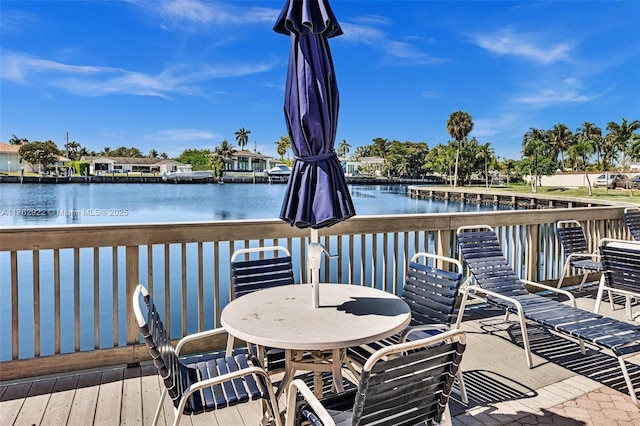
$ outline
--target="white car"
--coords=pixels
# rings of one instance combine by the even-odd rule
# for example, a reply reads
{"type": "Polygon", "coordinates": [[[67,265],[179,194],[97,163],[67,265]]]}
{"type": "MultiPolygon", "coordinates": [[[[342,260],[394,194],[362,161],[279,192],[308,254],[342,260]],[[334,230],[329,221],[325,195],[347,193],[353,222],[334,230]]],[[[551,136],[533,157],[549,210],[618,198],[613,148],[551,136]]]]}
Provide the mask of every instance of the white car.
{"type": "Polygon", "coordinates": [[[291,168],[285,165],[278,165],[266,171],[267,175],[272,176],[289,176],[291,173],[291,168]]]}

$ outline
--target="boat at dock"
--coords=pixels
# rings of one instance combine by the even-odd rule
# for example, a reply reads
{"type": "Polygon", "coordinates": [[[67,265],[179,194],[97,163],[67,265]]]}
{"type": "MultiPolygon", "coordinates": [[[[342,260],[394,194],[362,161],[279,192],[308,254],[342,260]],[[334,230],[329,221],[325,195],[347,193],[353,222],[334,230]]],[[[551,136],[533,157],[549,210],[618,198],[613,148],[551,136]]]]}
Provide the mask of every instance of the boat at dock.
{"type": "Polygon", "coordinates": [[[185,165],[183,166],[178,166],[176,171],[165,173],[163,173],[163,180],[168,181],[166,180],[186,181],[199,180],[211,178],[213,175],[213,171],[193,171],[191,165],[185,165]]]}

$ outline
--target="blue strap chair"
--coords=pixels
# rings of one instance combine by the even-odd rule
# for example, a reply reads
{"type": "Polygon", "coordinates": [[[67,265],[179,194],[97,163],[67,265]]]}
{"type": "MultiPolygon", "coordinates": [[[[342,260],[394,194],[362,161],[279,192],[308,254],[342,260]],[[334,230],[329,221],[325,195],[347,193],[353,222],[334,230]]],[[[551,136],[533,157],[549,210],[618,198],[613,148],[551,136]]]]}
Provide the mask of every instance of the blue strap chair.
{"type": "MultiPolygon", "coordinates": [[[[409,306],[411,310],[411,324],[400,333],[387,339],[348,349],[349,361],[363,365],[374,352],[386,346],[412,340],[416,340],[436,335],[450,329],[455,322],[456,318],[454,314],[458,293],[462,279],[462,266],[458,260],[443,256],[424,252],[419,252],[414,255],[409,263],[405,280],[402,291],[402,298],[409,306]]],[[[468,400],[462,374],[462,370],[458,370],[458,383],[462,400],[467,405],[468,400]]]]}
{"type": "Polygon", "coordinates": [[[629,230],[632,236],[636,241],[640,241],[640,208],[636,207],[628,207],[624,209],[625,220],[627,224],[629,230]]]}
{"type": "Polygon", "coordinates": [[[574,268],[584,270],[584,273],[580,287],[581,290],[587,279],[589,274],[593,272],[601,272],[603,269],[598,252],[590,252],[582,226],[577,220],[562,220],[557,223],[556,230],[563,249],[565,257],[565,261],[560,278],[556,287],[560,288],[564,279],[570,268],[574,268]]]}
{"type": "Polygon", "coordinates": [[[452,330],[428,338],[387,346],[372,354],[362,368],[357,389],[318,400],[313,393],[302,380],[296,379],[289,386],[286,415],[286,426],[292,426],[307,422],[313,426],[378,424],[382,425],[451,424],[448,402],[466,345],[464,331],[452,330]],[[297,398],[302,395],[302,402],[297,398]]]}
{"type": "MultiPolygon", "coordinates": [[[[295,284],[291,254],[284,246],[267,246],[254,248],[240,249],[234,252],[231,258],[232,299],[237,298],[252,292],[278,286],[295,284]]],[[[281,371],[284,367],[284,350],[272,348],[265,348],[264,353],[266,357],[266,365],[269,372],[281,371]]],[[[227,343],[227,356],[232,353],[234,345],[234,337],[229,335],[227,343]]],[[[252,346],[248,344],[248,349],[252,353],[252,346]]]]}
{"type": "Polygon", "coordinates": [[[162,409],[164,399],[167,395],[171,398],[174,408],[174,425],[178,425],[183,415],[192,415],[225,408],[255,400],[263,400],[262,406],[265,414],[262,419],[263,425],[270,421],[281,424],[275,394],[268,374],[260,365],[256,358],[243,354],[232,356],[220,356],[216,354],[206,354],[188,359],[179,357],[180,351],[186,343],[202,339],[208,339],[226,332],[221,328],[198,333],[182,338],[174,349],[167,331],[153,301],[144,285],[138,285],[133,296],[133,309],[141,333],[164,385],[152,423],[156,425],[162,409]]]}

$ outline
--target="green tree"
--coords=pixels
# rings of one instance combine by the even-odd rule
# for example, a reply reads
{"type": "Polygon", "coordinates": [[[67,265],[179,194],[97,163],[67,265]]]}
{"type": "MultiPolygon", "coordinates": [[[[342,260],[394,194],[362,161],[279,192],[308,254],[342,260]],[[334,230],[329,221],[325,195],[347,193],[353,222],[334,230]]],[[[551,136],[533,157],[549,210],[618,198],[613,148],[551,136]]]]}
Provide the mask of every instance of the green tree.
{"type": "Polygon", "coordinates": [[[346,158],[346,156],[349,152],[351,148],[351,145],[347,143],[346,139],[343,139],[340,143],[337,149],[337,155],[340,157],[346,158]]]}
{"type": "Polygon", "coordinates": [[[185,149],[176,160],[182,163],[191,165],[193,170],[211,170],[211,151],[207,149],[185,149]]]}
{"type": "Polygon", "coordinates": [[[427,153],[423,167],[424,170],[436,173],[442,176],[445,176],[446,181],[450,181],[450,177],[452,176],[455,163],[456,149],[452,144],[445,145],[441,144],[438,144],[427,153]]]}
{"type": "Polygon", "coordinates": [[[358,146],[355,151],[352,157],[353,159],[357,161],[362,158],[365,157],[370,157],[372,156],[371,151],[371,146],[367,145],[363,146],[358,146]]]}
{"type": "MultiPolygon", "coordinates": [[[[110,151],[109,149],[108,156],[115,157],[141,158],[144,157],[143,153],[137,148],[133,147],[129,148],[122,146],[110,151]]],[[[109,148],[104,148],[107,149],[109,148]]]]}
{"type": "Polygon", "coordinates": [[[484,166],[485,185],[487,189],[489,186],[489,165],[492,164],[495,159],[495,152],[493,148],[490,147],[491,143],[487,141],[487,143],[480,145],[477,153],[477,157],[483,160],[484,166]]]}
{"type": "Polygon", "coordinates": [[[626,155],[632,136],[636,130],[640,129],[640,120],[634,120],[629,123],[625,116],[620,124],[612,121],[607,124],[607,129],[609,132],[608,136],[611,138],[611,142],[615,148],[617,150],[622,153],[622,163],[623,167],[626,167],[626,155]]]}
{"type": "Polygon", "coordinates": [[[35,142],[26,143],[21,145],[18,151],[22,162],[30,163],[32,171],[36,171],[36,166],[45,170],[56,162],[59,151],[55,143],[49,140],[45,142],[33,141],[35,142]]]}
{"type": "Polygon", "coordinates": [[[548,154],[549,150],[549,146],[546,132],[540,129],[535,128],[531,128],[523,137],[522,154],[524,158],[523,163],[531,176],[532,193],[537,193],[537,187],[541,176],[555,173],[555,163],[548,154]]]}
{"type": "Polygon", "coordinates": [[[452,113],[447,121],[447,131],[452,138],[456,141],[457,145],[456,157],[454,175],[454,181],[453,186],[457,187],[460,152],[462,147],[462,142],[469,134],[473,128],[473,123],[471,115],[469,113],[462,111],[456,111],[452,113]]]}
{"type": "Polygon", "coordinates": [[[582,139],[589,142],[594,147],[594,151],[597,155],[597,165],[599,169],[606,170],[602,163],[606,163],[604,155],[601,162],[601,155],[605,153],[605,148],[603,145],[602,130],[593,123],[584,121],[580,127],[576,131],[576,139],[582,139]]]}
{"type": "Polygon", "coordinates": [[[589,158],[595,153],[595,145],[593,141],[581,135],[579,135],[576,139],[575,143],[568,149],[568,154],[574,159],[574,163],[580,166],[584,173],[588,186],[588,190],[589,196],[592,196],[592,188],[587,171],[589,158]]]}
{"type": "Polygon", "coordinates": [[[80,147],[79,143],[75,141],[71,141],[73,142],[66,142],[64,146],[66,153],[67,158],[72,159],[70,160],[75,160],[79,158],[78,151],[80,147]]]}
{"type": "Polygon", "coordinates": [[[560,166],[560,169],[564,171],[565,166],[564,161],[564,154],[572,144],[573,134],[566,125],[562,123],[558,123],[549,131],[548,138],[556,160],[560,166]],[[559,155],[561,159],[557,159],[559,155]]]}
{"type": "Polygon", "coordinates": [[[280,155],[280,159],[283,160],[285,155],[291,147],[291,144],[289,136],[281,136],[279,141],[275,142],[277,146],[276,150],[279,155],[280,155]]]}
{"type": "Polygon", "coordinates": [[[151,158],[158,158],[159,155],[157,150],[153,149],[151,149],[148,156],[151,158]]]}
{"type": "Polygon", "coordinates": [[[387,139],[379,138],[380,137],[373,139],[373,143],[370,147],[369,154],[374,157],[386,158],[387,152],[389,148],[389,142],[387,139]]]}
{"type": "Polygon", "coordinates": [[[243,127],[236,131],[235,134],[236,142],[237,142],[241,149],[242,150],[244,150],[244,147],[247,146],[249,138],[249,133],[250,135],[251,131],[247,130],[243,127]]]}

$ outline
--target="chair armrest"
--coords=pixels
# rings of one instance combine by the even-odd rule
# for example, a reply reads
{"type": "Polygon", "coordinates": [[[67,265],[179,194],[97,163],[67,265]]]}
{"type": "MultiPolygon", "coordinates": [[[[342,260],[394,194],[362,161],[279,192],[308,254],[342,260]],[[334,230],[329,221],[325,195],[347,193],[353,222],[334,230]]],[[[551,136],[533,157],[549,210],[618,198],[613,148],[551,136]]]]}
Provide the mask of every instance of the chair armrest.
{"type": "MultiPolygon", "coordinates": [[[[523,312],[522,310],[522,306],[520,302],[512,298],[499,293],[494,292],[475,285],[469,285],[465,290],[466,293],[470,293],[471,290],[487,295],[491,295],[492,296],[509,302],[515,305],[515,306],[519,312],[523,312]]],[[[473,297],[480,298],[479,296],[473,294],[473,297]]]]}
{"type": "Polygon", "coordinates": [[[196,333],[186,336],[179,340],[175,348],[176,355],[180,355],[180,352],[182,348],[186,343],[197,340],[225,333],[227,331],[221,327],[214,329],[196,333]]]}
{"type": "Polygon", "coordinates": [[[569,255],[565,260],[565,262],[569,262],[576,259],[573,258],[580,258],[591,259],[595,261],[599,261],[600,257],[599,253],[574,253],[569,255]]]}
{"type": "Polygon", "coordinates": [[[552,291],[559,294],[562,294],[568,297],[571,302],[573,307],[577,307],[574,295],[568,291],[559,289],[555,287],[551,287],[546,285],[531,281],[522,279],[521,281],[529,285],[537,287],[543,289],[552,291]]]}
{"type": "Polygon", "coordinates": [[[405,342],[408,336],[412,333],[420,331],[432,331],[430,330],[448,331],[450,328],[450,326],[446,324],[425,324],[421,325],[411,326],[405,328],[401,333],[399,340],[400,343],[405,342]]]}
{"type": "Polygon", "coordinates": [[[324,426],[334,426],[335,424],[332,418],[317,398],[305,383],[299,379],[295,379],[290,384],[288,390],[288,395],[286,411],[286,426],[293,426],[295,421],[297,406],[297,395],[300,394],[306,402],[312,409],[324,426]]]}

